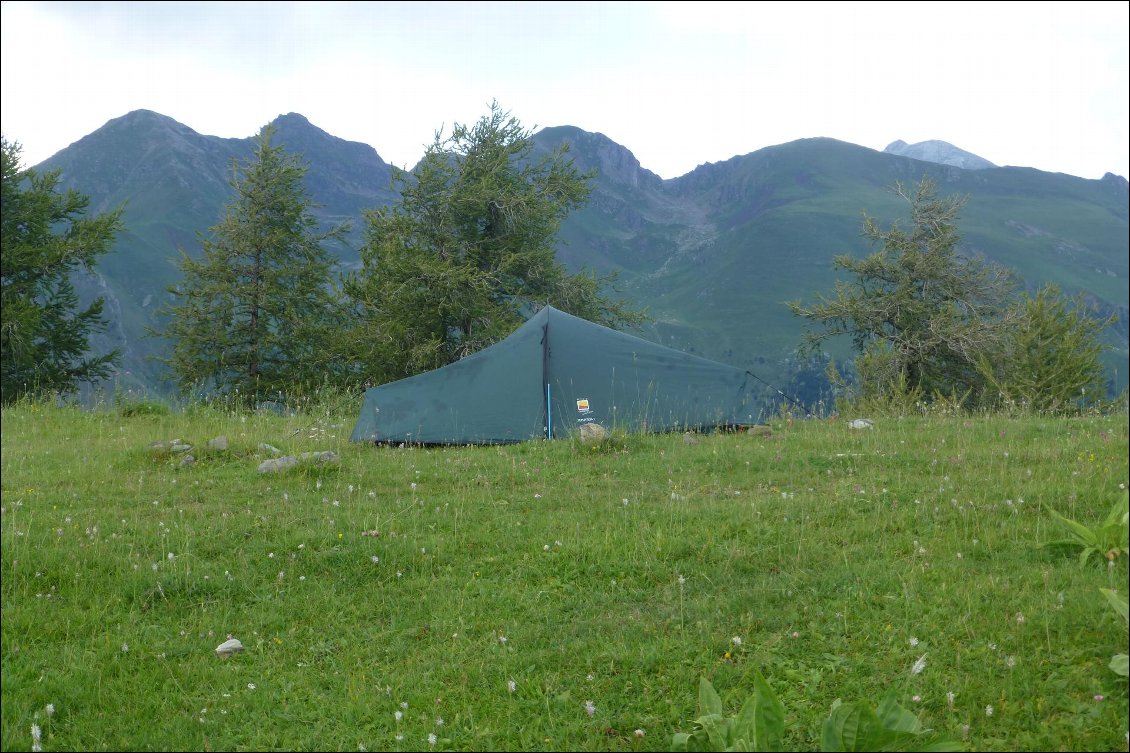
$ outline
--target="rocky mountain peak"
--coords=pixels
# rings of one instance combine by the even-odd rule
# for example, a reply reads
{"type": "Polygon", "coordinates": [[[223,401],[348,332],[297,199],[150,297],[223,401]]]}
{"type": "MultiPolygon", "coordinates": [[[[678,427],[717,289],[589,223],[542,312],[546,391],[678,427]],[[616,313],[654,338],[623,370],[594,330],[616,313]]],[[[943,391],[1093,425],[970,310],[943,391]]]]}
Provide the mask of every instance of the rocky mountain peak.
{"type": "Polygon", "coordinates": [[[600,133],[588,132],[572,126],[547,127],[534,136],[539,143],[556,145],[564,141],[571,145],[571,155],[577,165],[583,169],[597,168],[601,175],[617,183],[637,188],[659,186],[663,181],[658,175],[642,167],[640,162],[630,150],[600,133]]]}
{"type": "Polygon", "coordinates": [[[931,140],[910,144],[900,140],[896,140],[888,145],[883,151],[887,153],[939,164],[947,165],[970,170],[977,170],[997,167],[995,164],[979,156],[963,150],[947,142],[939,140],[931,140]]]}

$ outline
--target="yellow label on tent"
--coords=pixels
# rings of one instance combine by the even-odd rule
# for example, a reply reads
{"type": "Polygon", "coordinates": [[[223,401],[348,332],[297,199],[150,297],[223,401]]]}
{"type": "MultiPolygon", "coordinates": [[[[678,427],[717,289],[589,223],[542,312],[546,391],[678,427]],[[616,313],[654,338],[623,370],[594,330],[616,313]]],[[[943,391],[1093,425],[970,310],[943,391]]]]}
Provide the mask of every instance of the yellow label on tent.
{"type": "Polygon", "coordinates": [[[584,413],[590,410],[589,400],[587,398],[577,399],[577,407],[578,411],[584,413]]]}

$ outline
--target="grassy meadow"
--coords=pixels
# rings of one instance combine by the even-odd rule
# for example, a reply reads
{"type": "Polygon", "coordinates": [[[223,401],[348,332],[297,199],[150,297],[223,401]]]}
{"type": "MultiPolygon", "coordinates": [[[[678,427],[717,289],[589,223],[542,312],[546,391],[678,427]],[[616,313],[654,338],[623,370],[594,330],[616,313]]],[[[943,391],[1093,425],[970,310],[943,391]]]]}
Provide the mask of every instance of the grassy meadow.
{"type": "Polygon", "coordinates": [[[702,676],[715,686],[729,714],[737,713],[760,671],[784,705],[787,750],[818,750],[822,724],[837,700],[878,702],[889,690],[929,728],[969,750],[1126,751],[1129,685],[1107,665],[1127,648],[1127,625],[1098,589],[1127,590],[1128,558],[1095,556],[1081,565],[1078,549],[1043,546],[1071,534],[1050,510],[1093,528],[1125,497],[1128,480],[1128,417],[875,416],[873,429],[851,430],[846,420],[773,420],[763,433],[618,437],[593,447],[562,441],[491,447],[407,448],[352,445],[349,411],[260,416],[201,407],[176,412],[95,410],[26,403],[2,412],[2,750],[669,750],[674,732],[690,732],[702,676]],[[274,452],[334,451],[341,463],[260,474],[256,467],[274,452]],[[225,660],[213,651],[231,635],[246,649],[225,660]],[[154,442],[191,444],[194,463],[154,442]],[[223,435],[227,449],[206,447],[223,435]]]}

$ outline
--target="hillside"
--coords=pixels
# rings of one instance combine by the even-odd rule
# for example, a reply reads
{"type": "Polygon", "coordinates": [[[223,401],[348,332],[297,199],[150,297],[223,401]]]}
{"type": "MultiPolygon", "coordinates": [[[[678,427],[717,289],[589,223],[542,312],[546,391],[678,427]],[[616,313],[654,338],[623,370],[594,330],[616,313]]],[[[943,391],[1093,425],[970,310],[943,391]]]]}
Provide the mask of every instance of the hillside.
{"type": "MultiPolygon", "coordinates": [[[[1082,293],[1103,313],[1118,313],[1121,323],[1111,340],[1119,349],[1108,358],[1113,385],[1126,385],[1128,285],[1128,184],[1112,174],[1097,181],[1009,166],[970,170],[877,151],[830,139],[803,139],[702,166],[679,178],[664,181],[641,165],[628,149],[599,134],[565,126],[539,130],[534,139],[542,150],[568,142],[579,167],[598,171],[590,204],[568,217],[560,235],[559,259],[570,268],[618,273],[623,297],[646,308],[656,321],[639,333],[652,340],[752,370],[768,382],[782,386],[790,377],[803,326],[783,304],[830,290],[835,278],[830,261],[835,254],[870,252],[859,236],[863,211],[885,222],[904,216],[905,208],[889,191],[896,181],[911,183],[931,174],[944,190],[970,196],[962,223],[964,251],[1014,267],[1029,289],[1053,281],[1069,293],[1082,293]]],[[[164,343],[144,336],[169,286],[177,281],[175,261],[181,250],[196,253],[198,235],[217,222],[228,195],[232,160],[247,158],[253,140],[209,137],[158,113],[138,110],[109,123],[37,167],[62,169],[63,184],[90,195],[95,212],[125,204],[126,230],[83,289],[106,296],[115,327],[103,344],[125,348],[122,385],[150,388],[160,385],[161,370],[150,358],[164,343]]],[[[336,250],[346,266],[355,263],[363,210],[389,204],[395,199],[388,166],[371,146],[337,139],[293,112],[275,119],[279,142],[309,163],[308,187],[325,223],[354,219],[350,247],[336,250]]]]}
{"type": "Polygon", "coordinates": [[[872,430],[852,430],[846,420],[773,420],[758,433],[631,435],[602,446],[557,439],[496,447],[394,448],[348,442],[356,407],[316,405],[308,414],[248,414],[211,405],[174,413],[138,403],[101,411],[23,402],[2,408],[0,593],[3,601],[0,749],[29,750],[33,723],[42,730],[42,750],[433,750],[485,751],[670,751],[673,734],[693,729],[700,677],[714,684],[729,716],[739,712],[760,672],[784,706],[784,733],[776,750],[820,751],[822,725],[836,704],[877,703],[888,693],[930,730],[970,751],[1117,751],[1125,748],[1129,688],[1109,665],[1127,646],[1126,626],[1099,590],[1111,587],[1126,599],[1126,526],[1112,526],[1083,566],[1079,546],[1045,547],[1072,534],[1053,512],[1096,531],[1112,510],[1126,510],[1127,414],[1071,418],[933,415],[875,419],[872,430]],[[303,452],[332,453],[335,461],[267,473],[259,465],[303,452]],[[245,648],[226,659],[215,653],[231,637],[245,648]]]}

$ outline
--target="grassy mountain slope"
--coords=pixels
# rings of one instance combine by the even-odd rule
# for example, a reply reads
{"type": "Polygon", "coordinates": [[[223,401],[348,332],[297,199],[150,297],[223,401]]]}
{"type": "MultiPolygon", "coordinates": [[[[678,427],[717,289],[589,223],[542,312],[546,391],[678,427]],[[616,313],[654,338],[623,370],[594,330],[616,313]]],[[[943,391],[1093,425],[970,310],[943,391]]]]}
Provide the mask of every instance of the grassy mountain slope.
{"type": "Polygon", "coordinates": [[[1127,182],[1113,176],[1097,181],[1021,168],[965,170],[883,153],[830,139],[804,139],[705,166],[677,179],[659,182],[640,180],[629,190],[607,176],[623,175],[624,154],[609,157],[610,146],[559,128],[538,135],[553,142],[570,141],[578,164],[602,170],[594,205],[566,221],[563,237],[590,252],[569,251],[569,261],[621,272],[629,298],[645,302],[657,320],[651,334],[672,345],[750,368],[775,381],[786,378],[786,360],[800,338],[801,324],[783,305],[787,300],[809,300],[834,285],[833,255],[844,253],[860,256],[874,251],[860,235],[864,211],[884,224],[905,220],[907,205],[890,190],[898,182],[909,185],[930,174],[945,192],[969,196],[962,218],[963,251],[1012,267],[1029,289],[1053,281],[1070,293],[1081,293],[1104,313],[1118,313],[1123,324],[1114,333],[1115,363],[1126,359],[1127,279],[1127,182]]]}
{"type": "MultiPolygon", "coordinates": [[[[619,273],[621,296],[647,309],[655,321],[640,333],[662,343],[748,368],[773,384],[784,385],[804,325],[783,305],[790,300],[808,300],[833,286],[832,257],[843,252],[862,256],[872,250],[860,235],[863,211],[886,223],[906,216],[906,205],[890,191],[896,181],[911,185],[929,173],[945,192],[969,195],[962,222],[963,250],[1012,267],[1029,288],[1053,281],[1070,293],[1081,293],[1103,312],[1119,314],[1122,323],[1112,336],[1111,377],[1118,386],[1126,385],[1128,246],[1127,181],[1116,176],[1090,180],[1024,168],[965,170],[885,153],[826,138],[803,139],[701,167],[677,179],[663,180],[643,167],[629,150],[600,134],[565,126],[542,129],[534,137],[541,153],[567,143],[579,168],[596,171],[590,203],[567,218],[560,233],[559,259],[570,268],[619,273]]],[[[197,236],[216,223],[230,194],[231,160],[248,158],[254,139],[224,139],[204,135],[155,112],[137,111],[116,119],[41,165],[62,168],[64,185],[90,195],[95,212],[126,203],[126,230],[87,289],[107,296],[116,327],[107,340],[126,347],[127,382],[156,386],[160,371],[147,357],[164,344],[142,335],[177,275],[174,261],[181,249],[198,253],[197,236]]],[[[307,186],[325,223],[355,220],[348,247],[333,249],[346,265],[356,262],[362,211],[394,201],[389,167],[370,146],[337,139],[293,112],[275,119],[279,142],[308,162],[307,186]]]]}
{"type": "Polygon", "coordinates": [[[292,415],[244,414],[209,405],[189,411],[83,410],[27,402],[0,409],[2,651],[0,750],[31,748],[33,722],[42,729],[42,750],[257,750],[669,751],[674,733],[691,731],[700,677],[715,685],[728,716],[738,712],[761,673],[784,705],[786,730],[778,750],[819,751],[822,725],[837,702],[875,704],[889,691],[928,728],[972,751],[1124,751],[1130,689],[1109,663],[1128,648],[1126,626],[1099,590],[1110,587],[1125,599],[1128,576],[1126,527],[1112,526],[1099,536],[1107,544],[1080,566],[1082,546],[1044,546],[1073,536],[1057,513],[1092,531],[1127,498],[1127,414],[1070,418],[932,415],[876,419],[873,429],[859,432],[840,420],[774,420],[759,433],[629,436],[593,446],[564,440],[496,447],[380,448],[348,441],[357,405],[319,404],[292,415]],[[337,462],[259,474],[275,447],[282,453],[333,452],[337,462]],[[246,649],[223,660],[214,651],[229,636],[246,649]],[[183,454],[169,448],[173,437],[193,447],[183,454]]]}
{"type": "MultiPolygon", "coordinates": [[[[112,250],[99,262],[98,278],[80,283],[86,295],[105,295],[114,323],[112,331],[95,343],[101,348],[120,347],[124,349],[123,384],[130,386],[159,387],[162,370],[150,357],[165,346],[160,340],[145,336],[146,327],[159,326],[154,313],[167,298],[166,288],[180,279],[176,263],[182,250],[193,255],[200,252],[199,236],[220,220],[224,205],[231,199],[232,162],[250,159],[255,138],[227,139],[202,135],[163,115],[139,109],[113,121],[36,167],[62,170],[62,186],[77,189],[91,198],[91,212],[101,212],[125,204],[125,229],[112,250]]],[[[338,139],[314,127],[301,115],[287,114],[272,121],[277,130],[275,140],[308,162],[307,188],[319,206],[314,213],[327,224],[359,219],[362,209],[389,203],[393,197],[389,167],[370,146],[338,139]]],[[[348,264],[357,261],[358,221],[346,247],[333,249],[348,264]]]]}

